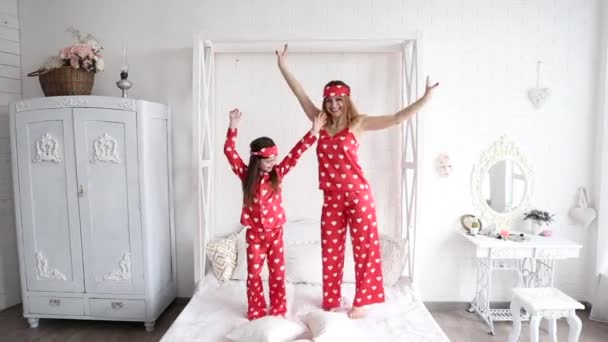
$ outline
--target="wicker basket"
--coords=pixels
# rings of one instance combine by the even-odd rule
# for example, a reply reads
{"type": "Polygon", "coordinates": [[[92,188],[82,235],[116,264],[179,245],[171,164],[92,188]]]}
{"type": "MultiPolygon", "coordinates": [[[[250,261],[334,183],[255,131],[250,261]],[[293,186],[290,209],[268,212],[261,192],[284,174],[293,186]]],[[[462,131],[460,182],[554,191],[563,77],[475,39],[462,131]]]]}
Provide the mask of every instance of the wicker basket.
{"type": "Polygon", "coordinates": [[[57,96],[80,95],[90,95],[93,86],[95,74],[94,72],[88,72],[80,68],[76,69],[70,66],[65,66],[48,70],[40,70],[28,74],[28,76],[38,76],[43,91],[45,96],[57,96]]]}

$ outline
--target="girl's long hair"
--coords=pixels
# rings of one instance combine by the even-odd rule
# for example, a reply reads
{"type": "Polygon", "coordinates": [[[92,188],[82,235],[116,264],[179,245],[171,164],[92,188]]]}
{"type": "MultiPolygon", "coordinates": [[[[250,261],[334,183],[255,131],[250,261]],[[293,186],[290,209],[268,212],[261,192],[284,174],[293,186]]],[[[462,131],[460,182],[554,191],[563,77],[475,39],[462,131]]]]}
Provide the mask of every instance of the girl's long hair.
{"type": "MultiPolygon", "coordinates": [[[[257,156],[251,155],[249,161],[246,177],[242,184],[243,188],[243,201],[247,206],[251,206],[254,202],[256,186],[260,179],[259,163],[263,158],[257,156]]],[[[271,147],[275,145],[274,141],[267,137],[261,137],[254,140],[250,144],[250,152],[257,152],[266,147],[271,147]]],[[[277,191],[280,183],[276,170],[274,168],[270,173],[270,178],[272,190],[275,192],[277,191]]]]}

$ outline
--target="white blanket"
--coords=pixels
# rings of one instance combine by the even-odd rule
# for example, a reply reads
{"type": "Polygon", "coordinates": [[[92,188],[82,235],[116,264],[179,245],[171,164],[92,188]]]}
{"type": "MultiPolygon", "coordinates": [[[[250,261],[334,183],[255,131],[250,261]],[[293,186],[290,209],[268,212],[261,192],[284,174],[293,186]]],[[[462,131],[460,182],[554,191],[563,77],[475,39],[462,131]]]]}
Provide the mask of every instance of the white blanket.
{"type": "MultiPolygon", "coordinates": [[[[213,275],[207,275],[189,303],[163,337],[163,342],[182,341],[196,341],[225,342],[229,341],[225,336],[236,327],[247,322],[246,315],[246,289],[244,281],[230,281],[220,285],[213,275]]],[[[407,278],[402,278],[397,285],[385,289],[386,303],[369,306],[366,318],[354,321],[366,335],[367,339],[374,342],[388,341],[395,342],[402,341],[412,342],[425,341],[440,342],[449,340],[423,304],[420,298],[413,290],[407,278]]],[[[317,285],[287,283],[288,313],[286,318],[299,322],[306,313],[320,309],[321,297],[321,287],[317,285]]],[[[354,292],[354,284],[343,284],[343,295],[345,302],[351,304],[354,292]]],[[[302,338],[311,338],[310,334],[302,338]]]]}

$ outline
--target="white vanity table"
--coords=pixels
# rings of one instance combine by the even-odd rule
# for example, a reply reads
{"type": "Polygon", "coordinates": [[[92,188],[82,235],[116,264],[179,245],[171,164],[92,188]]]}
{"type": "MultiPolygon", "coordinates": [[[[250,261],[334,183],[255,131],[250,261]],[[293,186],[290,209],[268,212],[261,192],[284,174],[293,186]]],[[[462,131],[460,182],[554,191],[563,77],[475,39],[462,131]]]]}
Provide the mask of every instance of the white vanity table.
{"type": "Polygon", "coordinates": [[[511,321],[512,317],[509,309],[494,309],[490,307],[490,294],[493,271],[502,270],[515,271],[518,276],[520,283],[518,287],[552,287],[556,260],[575,258],[579,256],[581,245],[571,241],[558,238],[526,235],[526,241],[521,242],[500,240],[495,238],[483,235],[471,236],[462,230],[461,235],[468,243],[469,247],[474,249],[477,263],[477,279],[475,296],[468,311],[478,313],[490,327],[490,333],[494,335],[493,321],[511,321]]]}
{"type": "MultiPolygon", "coordinates": [[[[474,249],[477,265],[477,278],[475,295],[468,312],[477,312],[490,328],[490,333],[494,335],[493,321],[511,321],[512,317],[509,309],[490,309],[490,294],[493,271],[501,270],[514,271],[518,278],[518,287],[553,287],[554,264],[556,260],[578,257],[582,245],[566,240],[553,237],[546,237],[525,233],[525,241],[502,240],[494,237],[495,233],[490,236],[482,235],[471,236],[463,230],[460,235],[467,241],[470,248],[474,249]]],[[[514,227],[522,223],[523,213],[531,208],[534,180],[534,175],[531,164],[517,146],[506,137],[502,136],[486,150],[482,152],[479,160],[474,166],[471,177],[471,194],[474,206],[479,212],[484,227],[497,232],[505,228],[512,233],[518,233],[514,227]]]]}

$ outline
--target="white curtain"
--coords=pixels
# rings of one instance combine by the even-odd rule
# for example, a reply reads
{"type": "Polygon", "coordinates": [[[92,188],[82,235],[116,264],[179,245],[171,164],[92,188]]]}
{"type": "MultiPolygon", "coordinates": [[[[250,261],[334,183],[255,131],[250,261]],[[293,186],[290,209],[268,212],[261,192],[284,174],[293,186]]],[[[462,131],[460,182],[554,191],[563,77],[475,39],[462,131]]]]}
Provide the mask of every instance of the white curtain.
{"type": "Polygon", "coordinates": [[[596,152],[597,160],[600,164],[599,172],[596,178],[599,184],[597,234],[595,273],[596,282],[593,295],[591,299],[592,303],[592,309],[590,315],[590,319],[603,322],[608,322],[608,83],[608,78],[606,74],[608,70],[608,23],[605,22],[608,17],[608,5],[600,1],[600,16],[601,28],[599,45],[600,57],[600,64],[598,100],[598,122],[600,125],[599,143],[596,152]]]}
{"type": "MultiPolygon", "coordinates": [[[[593,294],[591,299],[592,309],[590,315],[591,320],[602,322],[608,322],[608,155],[608,132],[605,124],[604,129],[604,139],[602,151],[602,159],[600,194],[600,204],[598,212],[596,253],[595,274],[596,283],[594,285],[593,294]]],[[[603,119],[608,122],[608,116],[603,119]]]]}
{"type": "Polygon", "coordinates": [[[603,273],[598,276],[598,282],[595,291],[594,297],[592,300],[592,308],[590,316],[591,320],[602,322],[608,322],[608,273],[603,273]]]}

